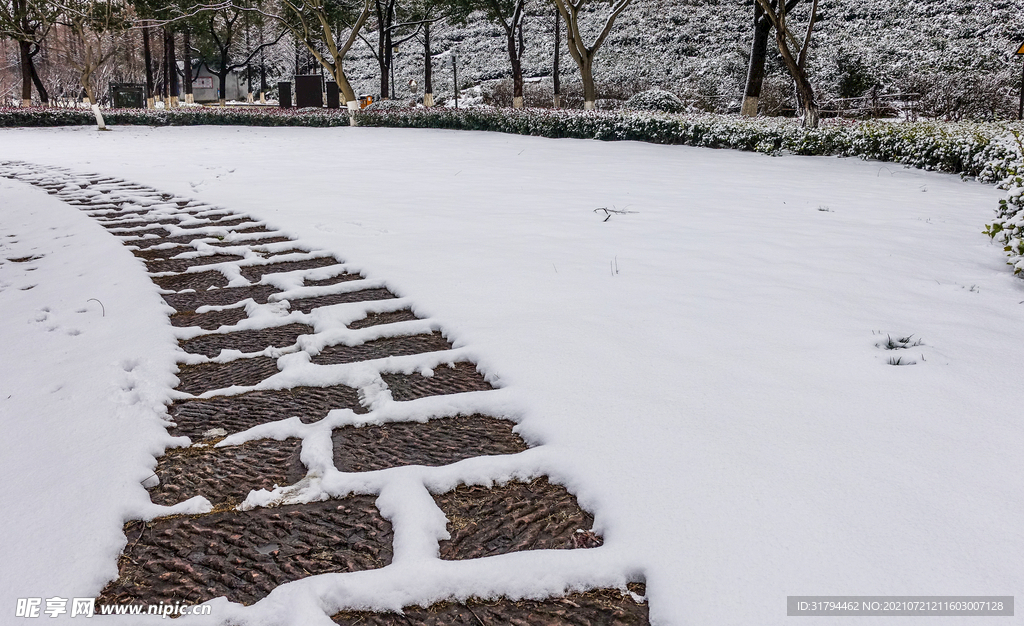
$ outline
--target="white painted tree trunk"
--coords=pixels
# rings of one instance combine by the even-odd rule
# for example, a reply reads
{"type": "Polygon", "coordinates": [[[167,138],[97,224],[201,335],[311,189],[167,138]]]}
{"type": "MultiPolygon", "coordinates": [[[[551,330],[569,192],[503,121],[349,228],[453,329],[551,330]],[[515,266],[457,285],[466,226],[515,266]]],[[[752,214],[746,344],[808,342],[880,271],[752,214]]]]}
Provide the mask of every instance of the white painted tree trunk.
{"type": "Polygon", "coordinates": [[[95,116],[99,132],[109,130],[106,126],[98,104],[92,104],[91,108],[95,116]]]}
{"type": "Polygon", "coordinates": [[[22,101],[22,105],[20,105],[24,108],[30,108],[32,103],[30,99],[23,99],[22,101]]]}
{"type": "Polygon", "coordinates": [[[522,109],[524,106],[524,98],[521,96],[517,96],[513,98],[513,108],[518,109],[522,109]]]}
{"type": "Polygon", "coordinates": [[[753,117],[757,117],[759,98],[754,96],[745,96],[741,108],[740,112],[742,116],[753,117]]]}
{"type": "Polygon", "coordinates": [[[585,101],[584,104],[584,109],[587,110],[595,110],[595,102],[593,101],[585,101]]]}
{"type": "Polygon", "coordinates": [[[350,118],[350,126],[357,126],[358,124],[355,116],[360,110],[360,104],[358,100],[347,101],[347,106],[350,118]]]}
{"type": "Polygon", "coordinates": [[[424,95],[424,106],[429,108],[434,106],[434,101],[432,92],[426,92],[424,95]]]}

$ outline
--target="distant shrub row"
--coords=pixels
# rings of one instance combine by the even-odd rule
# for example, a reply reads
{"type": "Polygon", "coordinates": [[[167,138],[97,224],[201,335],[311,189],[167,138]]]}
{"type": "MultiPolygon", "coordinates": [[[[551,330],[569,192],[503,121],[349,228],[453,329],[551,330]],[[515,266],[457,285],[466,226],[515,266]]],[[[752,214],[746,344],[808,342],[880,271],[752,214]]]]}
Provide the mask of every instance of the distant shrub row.
{"type": "MultiPolygon", "coordinates": [[[[1024,124],[1017,122],[975,123],[852,121],[826,120],[820,129],[806,130],[789,118],[749,118],[711,114],[673,114],[649,111],[583,111],[573,110],[472,108],[468,109],[375,107],[356,115],[361,126],[477,130],[557,138],[638,141],[751,151],[769,154],[829,155],[850,156],[899,163],[918,168],[962,174],[999,185],[1009,193],[1000,203],[995,221],[984,232],[1003,243],[1017,274],[1024,272],[1024,148],[1024,124]]],[[[253,108],[192,108],[168,110],[110,110],[103,113],[108,125],[184,126],[193,125],[304,126],[315,127],[348,126],[348,116],[345,110],[253,108]]],[[[90,110],[0,108],[0,127],[90,125],[96,123],[90,110]]]]}
{"type": "MultiPolygon", "coordinates": [[[[347,126],[349,122],[347,112],[335,109],[291,109],[244,107],[183,107],[169,110],[157,109],[111,109],[102,111],[107,125],[176,126],[209,125],[272,126],[297,126],[314,127],[347,126]]],[[[41,127],[95,125],[95,118],[90,109],[47,108],[0,108],[0,127],[41,127]]]]}

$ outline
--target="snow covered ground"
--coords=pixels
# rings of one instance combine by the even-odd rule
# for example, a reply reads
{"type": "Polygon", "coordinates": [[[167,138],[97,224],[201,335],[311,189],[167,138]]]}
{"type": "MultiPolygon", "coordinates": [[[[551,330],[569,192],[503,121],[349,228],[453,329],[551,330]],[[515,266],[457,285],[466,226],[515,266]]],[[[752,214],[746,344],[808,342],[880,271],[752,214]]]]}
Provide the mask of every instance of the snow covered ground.
{"type": "MultiPolygon", "coordinates": [[[[1002,252],[980,233],[1001,194],[991,187],[889,164],[814,157],[779,157],[692,148],[424,130],[163,128],[0,130],[0,160],[20,160],[115,176],[251,214],[339,257],[413,302],[419,316],[433,318],[505,388],[524,437],[543,444],[533,459],[592,511],[606,544],[561,570],[567,583],[635,575],[646,580],[653,625],[785,624],[786,595],[1012,595],[1023,581],[1024,431],[1016,406],[1024,360],[1024,282],[1011,275],[1002,252]],[[911,348],[884,350],[887,339],[906,338],[911,348]]],[[[146,515],[143,480],[169,441],[153,415],[171,385],[176,347],[155,289],[131,254],[81,212],[25,185],[3,180],[0,184],[0,313],[3,317],[0,404],[3,533],[9,547],[0,572],[4,614],[20,596],[94,595],[115,572],[122,515],[146,515]],[[22,264],[7,260],[37,254],[44,258],[22,264]]],[[[499,558],[512,594],[533,584],[522,575],[542,554],[499,558]]],[[[247,613],[255,618],[276,598],[315,605],[322,584],[302,593],[274,595],[247,613]]],[[[457,581],[474,570],[440,567],[457,581]]]]}

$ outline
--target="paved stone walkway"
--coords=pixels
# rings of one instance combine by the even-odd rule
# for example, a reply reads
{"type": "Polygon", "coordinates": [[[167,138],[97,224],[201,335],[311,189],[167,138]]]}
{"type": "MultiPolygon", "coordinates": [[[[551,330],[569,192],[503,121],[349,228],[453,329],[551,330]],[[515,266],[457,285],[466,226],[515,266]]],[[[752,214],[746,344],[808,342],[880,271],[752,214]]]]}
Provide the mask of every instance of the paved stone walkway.
{"type": "MultiPolygon", "coordinates": [[[[191,437],[192,446],[168,450],[159,460],[149,494],[155,504],[172,505],[201,494],[213,504],[213,512],[128,522],[123,529],[128,543],[119,561],[120,577],[105,588],[98,603],[203,602],[219,596],[244,604],[255,603],[281,584],[322,573],[367,570],[388,566],[392,558],[392,526],[377,510],[374,496],[358,495],[324,501],[244,510],[238,507],[252,490],[292,485],[306,477],[301,438],[259,439],[232,446],[213,447],[227,436],[297,415],[303,424],[316,424],[335,408],[367,413],[367,389],[339,385],[227,391],[231,386],[252,387],[279,373],[279,357],[296,353],[314,330],[310,323],[296,322],[265,328],[233,328],[248,319],[251,306],[286,301],[288,310],[308,313],[325,306],[396,299],[387,288],[351,273],[330,252],[301,249],[286,236],[247,216],[120,180],[19,163],[1,163],[0,175],[34,184],[86,212],[120,240],[140,259],[174,312],[170,323],[187,331],[179,343],[185,361],[179,367],[179,398],[168,409],[170,435],[191,437]],[[286,272],[301,279],[301,287],[318,287],[309,296],[282,300],[280,283],[266,278],[286,272]]],[[[591,529],[594,520],[565,489],[542,478],[490,488],[463,485],[431,497],[447,519],[451,539],[438,543],[441,560],[469,559],[535,549],[589,549],[603,542],[591,529]]],[[[528,448],[507,420],[477,413],[358,426],[348,425],[331,431],[334,467],[343,472],[367,472],[409,465],[442,466],[478,456],[518,454],[528,448]]],[[[481,600],[406,608],[405,615],[343,612],[333,617],[338,624],[647,624],[643,584],[632,583],[631,594],[601,589],[541,601],[481,600]]],[[[439,395],[487,393],[492,387],[470,360],[435,367],[431,374],[380,371],[377,394],[386,390],[397,403],[439,395]]],[[[353,345],[338,344],[307,350],[312,364],[325,366],[452,350],[452,346],[439,331],[391,335],[353,345]]],[[[417,321],[409,306],[376,308],[346,326],[350,330],[417,321]]]]}

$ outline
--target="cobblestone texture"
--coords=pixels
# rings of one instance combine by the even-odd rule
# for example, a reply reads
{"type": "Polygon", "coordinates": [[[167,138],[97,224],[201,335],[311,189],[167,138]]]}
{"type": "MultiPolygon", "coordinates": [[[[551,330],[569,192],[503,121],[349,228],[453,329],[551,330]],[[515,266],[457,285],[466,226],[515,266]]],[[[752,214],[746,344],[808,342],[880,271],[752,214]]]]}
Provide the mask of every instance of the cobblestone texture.
{"type": "Polygon", "coordinates": [[[477,456],[511,454],[524,451],[527,447],[520,437],[512,432],[513,423],[480,415],[462,417],[434,419],[427,422],[401,422],[358,427],[348,426],[333,431],[335,467],[344,472],[364,472],[406,465],[441,466],[477,456]]]}
{"type": "Polygon", "coordinates": [[[391,391],[393,399],[397,401],[411,400],[429,396],[450,394],[473,391],[485,391],[493,388],[476,369],[474,364],[466,362],[456,362],[452,368],[443,363],[434,368],[432,377],[425,377],[417,373],[408,375],[404,374],[384,373],[382,378],[391,391]]]}
{"type": "Polygon", "coordinates": [[[162,237],[143,239],[129,239],[123,242],[126,244],[144,249],[168,243],[181,244],[187,244],[196,239],[202,239],[202,236],[192,235],[186,235],[188,236],[162,237]]]}
{"type": "MultiPolygon", "coordinates": [[[[447,602],[434,604],[427,608],[415,606],[403,608],[403,613],[343,612],[332,617],[339,626],[580,626],[639,626],[648,624],[648,607],[646,602],[638,603],[629,595],[613,589],[602,589],[545,600],[488,600],[472,599],[460,604],[447,602]]],[[[631,583],[628,588],[642,598],[645,590],[643,584],[631,583]]]]}
{"type": "Polygon", "coordinates": [[[259,352],[270,346],[281,348],[294,345],[300,335],[314,333],[313,327],[303,324],[290,324],[266,329],[245,330],[224,334],[202,335],[193,339],[178,342],[180,346],[185,352],[200,354],[210,357],[216,357],[223,349],[238,350],[244,353],[250,353],[259,352]]]}
{"type": "Polygon", "coordinates": [[[207,242],[212,246],[217,247],[246,246],[263,245],[273,243],[277,243],[290,241],[289,237],[279,236],[273,236],[271,237],[267,237],[252,239],[246,239],[242,241],[231,241],[223,240],[207,242]]]}
{"type": "Polygon", "coordinates": [[[178,327],[196,326],[206,330],[216,330],[222,326],[231,326],[246,318],[247,314],[244,307],[236,307],[234,308],[226,309],[199,314],[192,312],[177,313],[170,316],[171,325],[178,327]]]}
{"type": "Polygon", "coordinates": [[[452,539],[439,542],[441,559],[457,560],[490,556],[525,550],[542,549],[567,549],[600,545],[599,539],[579,545],[579,540],[573,541],[578,530],[589,531],[593,524],[593,517],[578,506],[576,499],[561,486],[553,485],[545,478],[539,478],[529,483],[512,482],[501,487],[461,486],[450,492],[434,496],[435,501],[449,520],[447,527],[452,539]]]}
{"type": "Polygon", "coordinates": [[[306,298],[289,300],[290,310],[309,313],[315,308],[344,303],[390,299],[398,297],[385,288],[374,288],[357,291],[306,298]]]}
{"type": "Polygon", "coordinates": [[[303,284],[305,286],[328,286],[350,281],[355,280],[362,279],[363,275],[342,272],[343,273],[327,278],[318,280],[306,279],[303,284]]]}
{"type": "Polygon", "coordinates": [[[241,358],[225,363],[206,363],[195,365],[179,365],[178,377],[180,382],[176,389],[196,396],[211,390],[227,388],[234,385],[243,386],[252,386],[279,372],[275,358],[262,356],[251,358],[241,358]]]}
{"type": "Polygon", "coordinates": [[[409,309],[403,309],[398,311],[379,313],[371,313],[359,320],[354,321],[347,326],[351,329],[359,329],[379,325],[420,319],[409,309]]]}
{"type": "Polygon", "coordinates": [[[170,450],[159,460],[155,472],[161,483],[150,490],[151,500],[155,503],[168,506],[198,495],[204,496],[215,506],[224,504],[237,505],[254,489],[272,489],[276,486],[292,485],[306,475],[306,469],[299,459],[300,439],[289,439],[284,441],[260,440],[246,443],[240,446],[217,448],[211,446],[178,448],[170,450]]]}
{"type": "Polygon", "coordinates": [[[169,413],[176,426],[169,429],[172,436],[188,436],[195,440],[211,429],[221,428],[232,434],[246,430],[254,426],[297,416],[305,423],[312,423],[323,419],[330,410],[346,408],[358,413],[366,413],[366,409],[359,404],[357,390],[341,385],[329,387],[299,387],[282,390],[261,390],[233,396],[214,397],[209,399],[180,401],[170,406],[169,413]]]}
{"type": "Polygon", "coordinates": [[[449,350],[453,346],[438,332],[427,334],[382,338],[354,346],[339,345],[327,346],[317,355],[312,357],[312,362],[319,365],[339,364],[397,356],[402,356],[437,351],[449,350]]]}
{"type": "Polygon", "coordinates": [[[178,292],[191,288],[197,292],[209,290],[211,287],[222,288],[227,286],[228,281],[220,271],[212,270],[199,272],[156,277],[152,278],[153,282],[163,289],[178,292]]]}
{"type": "Polygon", "coordinates": [[[379,515],[371,496],[354,496],[345,499],[248,511],[225,511],[199,516],[181,516],[145,522],[130,522],[125,526],[126,546],[119,563],[119,578],[103,590],[96,604],[114,604],[174,602],[201,603],[222,595],[235,602],[251,604],[263,598],[279,585],[317,574],[375,569],[391,564],[391,525],[379,515]]]}
{"type": "Polygon", "coordinates": [[[167,294],[163,294],[164,300],[179,312],[192,311],[202,306],[228,306],[249,298],[260,304],[266,304],[269,296],[281,291],[269,285],[255,285],[250,287],[226,288],[201,291],[167,294]]]}
{"type": "Polygon", "coordinates": [[[178,272],[182,272],[191,267],[227,262],[236,262],[242,260],[244,257],[238,255],[216,254],[215,255],[203,256],[181,259],[169,259],[148,261],[146,264],[150,273],[178,272]]]}
{"type": "Polygon", "coordinates": [[[333,257],[318,257],[312,259],[296,261],[289,261],[259,265],[248,266],[240,268],[242,275],[251,282],[258,282],[264,274],[287,272],[299,270],[314,269],[339,264],[339,261],[333,257]]]}

